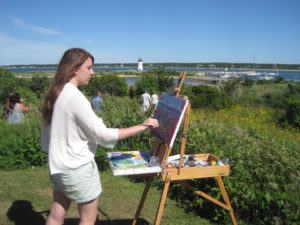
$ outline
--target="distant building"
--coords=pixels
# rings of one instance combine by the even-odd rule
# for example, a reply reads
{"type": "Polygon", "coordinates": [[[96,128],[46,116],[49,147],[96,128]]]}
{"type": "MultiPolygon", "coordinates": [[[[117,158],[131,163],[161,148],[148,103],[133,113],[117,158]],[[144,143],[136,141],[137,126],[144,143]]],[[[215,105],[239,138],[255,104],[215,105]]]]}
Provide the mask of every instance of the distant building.
{"type": "Polygon", "coordinates": [[[139,71],[143,71],[143,61],[140,57],[138,61],[138,66],[137,70],[139,71]]]}

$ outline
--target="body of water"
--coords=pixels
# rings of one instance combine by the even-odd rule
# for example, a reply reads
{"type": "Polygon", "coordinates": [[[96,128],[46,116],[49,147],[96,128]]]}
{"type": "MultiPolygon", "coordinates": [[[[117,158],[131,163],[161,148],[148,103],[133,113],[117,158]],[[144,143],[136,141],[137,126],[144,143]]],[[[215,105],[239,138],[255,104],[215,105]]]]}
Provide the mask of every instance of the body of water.
{"type": "MultiPolygon", "coordinates": [[[[135,82],[141,79],[142,78],[125,78],[125,80],[128,86],[131,87],[129,86],[134,86],[135,82]]],[[[185,79],[183,82],[184,84],[191,85],[196,85],[205,84],[204,82],[198,81],[194,81],[185,79]]],[[[174,79],[175,81],[176,84],[178,79],[174,79]]]]}
{"type": "MultiPolygon", "coordinates": [[[[281,70],[276,72],[280,73],[277,75],[282,77],[286,80],[289,80],[300,81],[300,71],[281,70]]],[[[221,72],[225,70],[223,69],[211,69],[191,68],[165,68],[168,69],[178,71],[193,71],[206,72],[204,71],[211,72],[221,72]]],[[[56,71],[56,68],[14,68],[10,70],[13,72],[25,72],[44,71],[56,71]]],[[[96,67],[95,66],[94,71],[114,71],[123,70],[123,71],[127,70],[131,70],[136,71],[136,67],[128,68],[120,67],[110,67],[104,68],[96,67]]],[[[248,70],[237,69],[228,69],[227,72],[239,72],[243,73],[244,72],[248,70]]],[[[256,72],[263,73],[270,73],[275,72],[272,70],[255,70],[256,72]]],[[[251,79],[259,79],[259,76],[247,76],[251,79]]],[[[151,70],[154,68],[144,68],[144,70],[151,70]]],[[[244,78],[247,75],[243,75],[244,78]]],[[[190,83],[194,85],[194,82],[190,83]]],[[[252,70],[250,69],[249,69],[250,72],[252,70]]]]}

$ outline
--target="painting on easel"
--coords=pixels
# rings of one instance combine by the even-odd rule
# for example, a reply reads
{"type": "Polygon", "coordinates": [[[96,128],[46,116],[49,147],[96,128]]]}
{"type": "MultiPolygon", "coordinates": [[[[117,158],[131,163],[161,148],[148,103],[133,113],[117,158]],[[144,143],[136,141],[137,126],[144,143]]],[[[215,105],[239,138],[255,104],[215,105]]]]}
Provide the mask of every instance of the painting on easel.
{"type": "Polygon", "coordinates": [[[154,113],[154,118],[158,120],[160,124],[158,128],[151,128],[152,133],[156,136],[163,140],[169,147],[172,147],[178,131],[181,122],[184,114],[188,105],[188,100],[164,93],[162,93],[157,107],[154,113]]]}

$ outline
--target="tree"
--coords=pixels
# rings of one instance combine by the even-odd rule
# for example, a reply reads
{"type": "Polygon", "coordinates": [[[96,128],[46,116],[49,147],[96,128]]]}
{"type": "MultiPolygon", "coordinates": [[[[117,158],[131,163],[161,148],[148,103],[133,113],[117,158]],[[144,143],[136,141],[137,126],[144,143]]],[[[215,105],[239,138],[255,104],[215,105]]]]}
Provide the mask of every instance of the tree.
{"type": "Polygon", "coordinates": [[[189,97],[189,101],[190,101],[193,108],[207,108],[211,109],[218,110],[222,109],[228,106],[230,103],[229,97],[225,94],[221,92],[217,89],[216,88],[203,85],[199,85],[197,86],[193,86],[186,90],[186,93],[189,97]]]}
{"type": "Polygon", "coordinates": [[[224,93],[225,92],[228,96],[233,96],[234,92],[235,92],[239,85],[239,82],[241,82],[237,79],[232,80],[226,81],[226,82],[222,89],[224,93]]]}
{"type": "Polygon", "coordinates": [[[90,85],[88,85],[87,90],[89,95],[93,95],[99,90],[103,93],[107,93],[113,95],[120,96],[124,96],[126,95],[128,91],[128,87],[126,82],[125,79],[117,77],[116,75],[103,75],[105,76],[97,77],[93,77],[90,83],[90,85]]]}
{"type": "Polygon", "coordinates": [[[149,92],[150,93],[154,90],[159,90],[159,86],[157,80],[157,79],[154,75],[149,73],[144,73],[146,74],[143,74],[141,79],[136,83],[136,95],[141,95],[145,92],[146,88],[149,92]]]}
{"type": "Polygon", "coordinates": [[[143,94],[146,89],[150,92],[155,91],[159,93],[164,92],[168,92],[169,89],[175,85],[173,77],[174,76],[178,77],[179,76],[179,72],[171,70],[167,70],[163,67],[159,66],[158,68],[148,71],[147,71],[142,74],[142,78],[136,84],[136,94],[139,95],[143,94]]]}
{"type": "Polygon", "coordinates": [[[48,87],[50,82],[49,78],[44,75],[44,76],[39,75],[37,76],[32,76],[31,80],[29,84],[29,88],[39,97],[46,91],[48,87]]]}
{"type": "Polygon", "coordinates": [[[294,126],[295,127],[300,127],[300,94],[296,94],[292,96],[287,100],[287,103],[285,107],[286,111],[286,119],[290,125],[294,126]]]}
{"type": "Polygon", "coordinates": [[[244,86],[249,87],[249,88],[253,86],[254,81],[247,76],[246,77],[244,82],[244,86]]]}
{"type": "Polygon", "coordinates": [[[13,92],[13,90],[17,83],[17,80],[14,75],[10,70],[6,70],[2,68],[0,68],[0,103],[5,104],[6,104],[7,99],[9,95],[9,94],[13,92]]]}
{"type": "Polygon", "coordinates": [[[276,77],[274,82],[277,83],[283,82],[285,79],[283,77],[279,76],[277,77],[276,77]]]}

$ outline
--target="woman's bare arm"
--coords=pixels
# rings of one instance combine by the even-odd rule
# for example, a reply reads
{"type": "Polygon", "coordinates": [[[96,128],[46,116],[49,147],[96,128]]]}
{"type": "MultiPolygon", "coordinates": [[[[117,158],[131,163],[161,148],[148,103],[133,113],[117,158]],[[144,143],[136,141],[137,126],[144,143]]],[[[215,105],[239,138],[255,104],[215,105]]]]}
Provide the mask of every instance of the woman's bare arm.
{"type": "Polygon", "coordinates": [[[154,128],[159,126],[159,124],[157,120],[152,118],[147,118],[142,124],[134,126],[127,128],[119,128],[119,131],[118,140],[120,140],[124,139],[141,132],[146,130],[150,127],[154,127],[154,128]]]}

